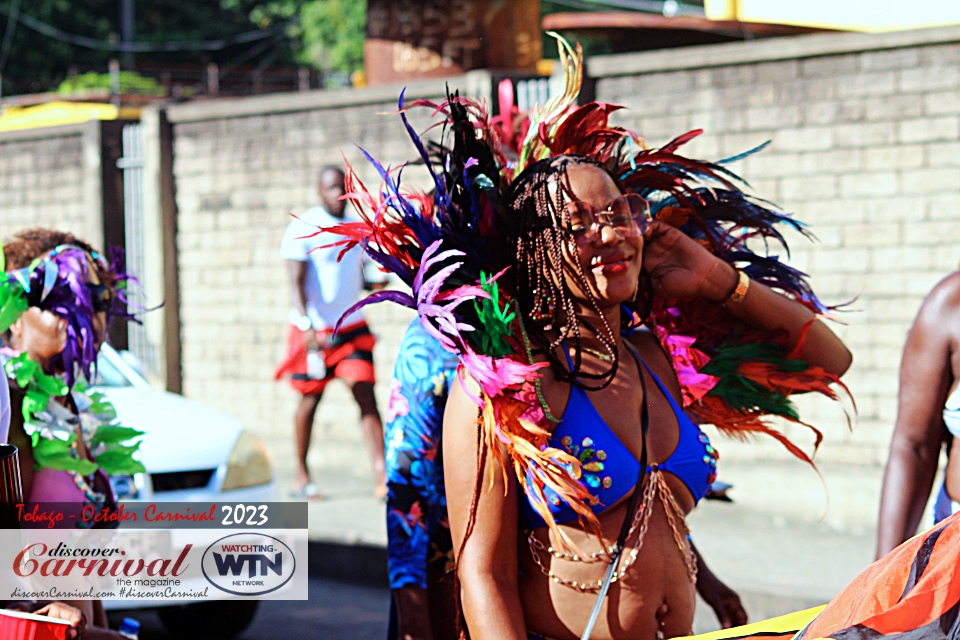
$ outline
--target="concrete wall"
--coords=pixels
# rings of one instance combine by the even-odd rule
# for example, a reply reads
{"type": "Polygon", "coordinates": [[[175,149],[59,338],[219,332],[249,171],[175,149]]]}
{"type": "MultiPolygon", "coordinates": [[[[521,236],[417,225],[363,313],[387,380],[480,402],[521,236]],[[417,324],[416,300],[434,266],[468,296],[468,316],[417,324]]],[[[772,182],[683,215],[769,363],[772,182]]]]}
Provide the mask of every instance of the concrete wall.
{"type": "Polygon", "coordinates": [[[100,166],[100,122],[91,122],[79,125],[0,133],[0,237],[5,238],[24,228],[39,226],[52,226],[70,231],[98,246],[103,244],[103,226],[100,166]]]}
{"type": "MultiPolygon", "coordinates": [[[[269,444],[276,456],[292,456],[293,411],[297,397],[285,383],[274,382],[272,370],[283,354],[290,290],[284,261],[279,257],[279,242],[291,215],[316,204],[317,169],[327,164],[343,165],[344,154],[357,168],[369,188],[376,188],[380,182],[355,145],[361,146],[386,164],[396,165],[411,158],[413,152],[397,115],[383,115],[395,109],[400,86],[360,91],[324,92],[174,107],[167,112],[172,125],[180,284],[183,393],[240,417],[269,444]]],[[[367,456],[360,437],[357,407],[343,384],[329,385],[315,424],[312,455],[313,464],[361,475],[368,474],[367,456]]],[[[379,340],[375,353],[381,412],[386,408],[386,390],[397,345],[412,313],[393,305],[376,305],[366,315],[379,340]]],[[[442,97],[444,81],[409,86],[407,97],[442,97]]],[[[463,87],[476,81],[456,78],[453,85],[463,87]]],[[[427,120],[413,117],[416,127],[425,128],[427,120]]]]}

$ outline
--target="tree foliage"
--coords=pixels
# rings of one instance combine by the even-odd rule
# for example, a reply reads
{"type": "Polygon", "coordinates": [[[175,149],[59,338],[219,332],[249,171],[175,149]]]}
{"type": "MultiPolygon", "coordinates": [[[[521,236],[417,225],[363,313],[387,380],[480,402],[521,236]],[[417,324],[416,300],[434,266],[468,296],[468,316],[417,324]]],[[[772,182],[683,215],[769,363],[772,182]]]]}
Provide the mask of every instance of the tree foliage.
{"type": "MultiPolygon", "coordinates": [[[[135,0],[135,41],[162,44],[216,41],[259,30],[275,30],[268,37],[211,50],[155,51],[129,54],[77,45],[77,36],[108,44],[120,41],[120,0],[20,0],[19,11],[21,18],[33,19],[58,31],[53,36],[41,33],[20,20],[13,31],[2,79],[3,95],[54,90],[69,76],[86,72],[105,73],[110,58],[121,58],[126,69],[131,66],[188,65],[200,67],[214,61],[222,69],[305,65],[319,71],[349,73],[362,67],[366,1],[359,0],[135,0]]],[[[6,31],[10,11],[17,0],[0,0],[0,40],[6,31]]]]}
{"type": "Polygon", "coordinates": [[[232,11],[244,12],[252,24],[262,28],[298,17],[298,23],[286,30],[293,47],[294,59],[299,63],[324,72],[338,72],[346,75],[363,68],[363,49],[366,19],[366,0],[269,0],[265,2],[254,0],[221,0],[221,6],[232,11]]]}

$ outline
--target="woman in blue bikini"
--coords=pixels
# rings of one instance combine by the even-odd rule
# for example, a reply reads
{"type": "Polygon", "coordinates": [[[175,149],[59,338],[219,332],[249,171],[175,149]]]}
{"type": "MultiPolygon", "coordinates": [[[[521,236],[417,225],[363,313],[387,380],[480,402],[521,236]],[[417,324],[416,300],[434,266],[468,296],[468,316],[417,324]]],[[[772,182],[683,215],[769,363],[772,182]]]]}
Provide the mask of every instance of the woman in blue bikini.
{"type": "Polygon", "coordinates": [[[443,427],[446,494],[466,626],[472,639],[576,638],[649,640],[691,632],[697,576],[702,569],[684,519],[715,478],[717,454],[696,423],[709,423],[733,435],[769,433],[809,462],[765,417],[800,421],[788,395],[813,389],[834,397],[830,387],[849,366],[851,354],[817,318],[827,312],[800,273],[750,247],[783,242],[778,226],[805,233],[801,224],[738,189],[738,179],[722,165],[681,157],[676,150],[700,132],[690,132],[659,149],[648,147],[636,134],[608,123],[614,104],[576,104],[581,78],[580,55],[561,41],[561,62],[567,69],[565,92],[521,119],[511,107],[508,88],[501,87],[500,116],[490,119],[484,106],[453,93],[442,103],[400,101],[400,115],[434,183],[430,195],[402,189],[397,173],[370,159],[384,182],[373,194],[348,170],[347,191],[364,222],[336,227],[344,249],[357,245],[408,285],[412,291],[375,292],[357,306],[387,299],[416,309],[423,328],[459,358],[458,382],[452,384],[443,427]],[[443,118],[440,142],[424,145],[405,118],[411,107],[426,107],[443,118]]]}
{"type": "MultiPolygon", "coordinates": [[[[716,455],[708,439],[681,409],[681,391],[671,363],[653,331],[642,328],[626,336],[611,329],[625,324],[623,305],[635,302],[642,269],[649,274],[653,295],[665,299],[702,299],[727,311],[754,328],[784,332],[793,346],[814,315],[809,309],[759,283],[742,280],[739,272],[674,227],[649,219],[645,203],[637,196],[623,193],[608,171],[585,158],[562,156],[533,165],[513,183],[511,194],[518,224],[544,225],[573,240],[560,246],[559,269],[520,252],[516,272],[534,274],[532,280],[517,284],[518,293],[547,287],[561,313],[543,329],[542,340],[534,340],[537,323],[521,293],[518,297],[531,342],[547,345],[534,360],[551,362],[539,382],[549,412],[561,419],[549,437],[549,445],[569,452],[583,463],[583,480],[597,500],[591,507],[599,523],[603,545],[613,546],[625,518],[631,519],[623,554],[593,632],[593,638],[656,638],[690,634],[698,565],[684,517],[707,492],[716,472],[716,455]],[[647,469],[638,487],[639,465],[646,448],[647,469]],[[630,510],[628,497],[640,490],[639,505],[630,510]],[[648,413],[646,439],[642,426],[644,410],[648,413]]],[[[470,465],[448,466],[446,479],[451,526],[457,548],[464,610],[472,638],[577,638],[586,625],[603,578],[607,555],[590,530],[580,525],[576,511],[548,490],[546,496],[555,520],[579,552],[559,550],[558,540],[516,483],[489,457],[481,476],[493,479],[471,504],[478,471],[470,465]],[[471,519],[475,522],[466,542],[466,529],[471,519]]],[[[464,387],[453,386],[445,417],[444,456],[448,461],[477,459],[475,385],[468,379],[464,387]]],[[[814,321],[799,359],[840,376],[850,364],[849,351],[820,321],[814,321]]]]}

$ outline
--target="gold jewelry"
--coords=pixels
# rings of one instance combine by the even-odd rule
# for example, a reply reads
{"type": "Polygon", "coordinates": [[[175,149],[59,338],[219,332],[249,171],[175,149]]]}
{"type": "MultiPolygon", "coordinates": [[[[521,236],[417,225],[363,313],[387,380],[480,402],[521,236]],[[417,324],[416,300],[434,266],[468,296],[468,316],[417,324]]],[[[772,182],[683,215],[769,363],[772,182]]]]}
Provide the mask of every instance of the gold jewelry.
{"type": "MultiPolygon", "coordinates": [[[[644,541],[654,506],[655,499],[659,497],[662,502],[674,540],[686,565],[688,577],[692,583],[696,584],[698,568],[683,511],[666,482],[662,470],[655,464],[642,487],[635,487],[635,491],[643,490],[641,502],[634,514],[627,536],[628,541],[636,535],[636,541],[629,553],[622,557],[619,568],[614,571],[611,582],[622,580],[629,568],[636,560],[644,541]]],[[[528,534],[528,545],[532,558],[543,574],[556,584],[582,592],[599,592],[604,578],[589,582],[580,582],[559,577],[550,566],[546,565],[540,555],[541,550],[556,559],[584,563],[595,563],[608,560],[614,549],[601,544],[601,549],[588,555],[578,555],[562,552],[539,541],[532,529],[528,534]]]]}
{"type": "Polygon", "coordinates": [[[724,305],[729,304],[737,304],[742,302],[745,298],[749,289],[751,281],[745,272],[739,269],[736,269],[738,276],[738,282],[736,286],[726,299],[720,303],[724,305]]]}
{"type": "MultiPolygon", "coordinates": [[[[604,353],[598,350],[594,349],[588,347],[580,346],[580,351],[585,353],[590,354],[596,357],[603,362],[610,362],[614,359],[610,354],[604,353]]],[[[568,352],[572,351],[572,348],[567,348],[568,352]]]]}

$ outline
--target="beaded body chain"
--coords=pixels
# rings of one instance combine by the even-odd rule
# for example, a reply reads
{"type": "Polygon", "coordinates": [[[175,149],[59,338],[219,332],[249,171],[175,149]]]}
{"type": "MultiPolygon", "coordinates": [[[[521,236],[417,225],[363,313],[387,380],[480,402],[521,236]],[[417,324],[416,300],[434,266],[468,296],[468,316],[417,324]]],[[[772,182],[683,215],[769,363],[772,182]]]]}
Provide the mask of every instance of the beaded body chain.
{"type": "MultiPolygon", "coordinates": [[[[666,483],[663,471],[656,465],[651,465],[642,489],[643,493],[641,502],[634,514],[627,538],[628,543],[633,540],[632,549],[613,576],[612,583],[621,580],[630,566],[634,563],[643,544],[653,510],[655,499],[659,496],[664,506],[667,519],[672,531],[674,539],[686,565],[688,577],[695,585],[697,576],[697,565],[683,511],[677,503],[672,491],[666,483]]],[[[591,563],[606,562],[613,551],[613,547],[601,549],[586,556],[581,556],[556,550],[553,546],[547,546],[535,536],[535,532],[531,530],[528,535],[528,544],[533,560],[539,567],[541,572],[557,584],[583,592],[598,592],[603,582],[602,578],[588,583],[565,579],[555,575],[554,571],[545,565],[540,555],[541,550],[557,559],[575,562],[591,563]]],[[[634,490],[642,490],[639,486],[634,490]]]]}

